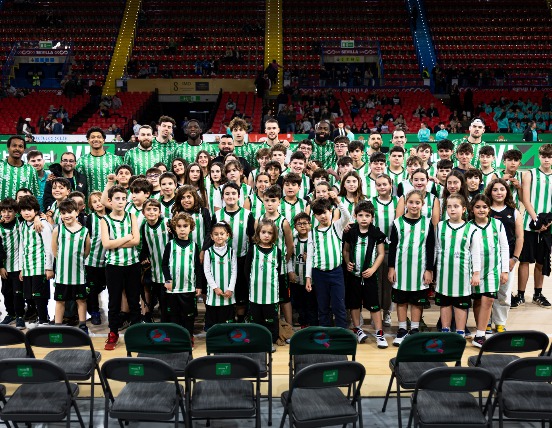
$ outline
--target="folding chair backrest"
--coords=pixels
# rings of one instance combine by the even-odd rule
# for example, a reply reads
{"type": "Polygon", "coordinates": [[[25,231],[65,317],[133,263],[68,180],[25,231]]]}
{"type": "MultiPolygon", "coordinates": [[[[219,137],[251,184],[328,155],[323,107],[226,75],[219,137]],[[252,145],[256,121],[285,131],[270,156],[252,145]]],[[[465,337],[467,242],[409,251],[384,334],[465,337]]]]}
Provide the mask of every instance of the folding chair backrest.
{"type": "Polygon", "coordinates": [[[116,358],[108,360],[103,363],[101,371],[104,378],[122,382],[163,382],[165,381],[176,382],[177,378],[175,372],[168,364],[163,361],[151,358],[144,358],[139,357],[135,358],[116,358]]]}
{"type": "Polygon", "coordinates": [[[495,385],[495,376],[487,370],[482,368],[446,367],[438,367],[429,370],[422,374],[418,380],[416,386],[417,389],[449,392],[475,392],[479,391],[492,390],[495,385]]]}
{"type": "Polygon", "coordinates": [[[400,345],[396,357],[396,362],[443,362],[460,361],[462,357],[466,344],[466,340],[456,333],[441,333],[421,332],[414,335],[406,337],[400,345]]]}
{"type": "Polygon", "coordinates": [[[130,326],[125,333],[125,344],[128,355],[133,352],[147,354],[165,354],[185,352],[192,352],[192,348],[190,336],[187,330],[182,326],[172,323],[141,323],[130,326]]]}
{"type": "Polygon", "coordinates": [[[357,343],[357,338],[350,330],[338,327],[319,327],[313,326],[295,332],[290,341],[290,356],[294,355],[317,354],[350,355],[356,355],[357,343]]]}
{"type": "Polygon", "coordinates": [[[207,354],[228,353],[259,353],[261,352],[270,353],[272,348],[272,336],[269,330],[265,327],[258,324],[250,323],[238,323],[234,324],[217,324],[209,328],[206,335],[206,342],[207,354]]]}
{"type": "Polygon", "coordinates": [[[25,358],[20,358],[16,359],[6,359],[0,361],[0,383],[11,383],[20,384],[58,382],[67,382],[67,378],[65,373],[62,368],[51,362],[39,359],[25,358]]]}
{"type": "Polygon", "coordinates": [[[0,346],[7,346],[21,344],[26,344],[25,338],[25,334],[20,330],[15,327],[8,325],[0,325],[0,346]]]}
{"type": "Polygon", "coordinates": [[[506,380],[517,380],[531,382],[552,382],[552,357],[530,357],[528,358],[521,358],[512,362],[505,367],[502,373],[501,381],[506,380]]]}
{"type": "Polygon", "coordinates": [[[539,351],[544,355],[549,344],[549,337],[544,333],[539,331],[529,330],[523,330],[519,331],[509,331],[491,336],[486,340],[479,353],[489,352],[494,353],[505,353],[514,354],[539,351]]]}
{"type": "Polygon", "coordinates": [[[26,334],[27,340],[31,347],[54,348],[64,348],[87,347],[93,348],[93,344],[89,335],[80,329],[68,326],[47,326],[28,330],[26,334]]]}
{"type": "Polygon", "coordinates": [[[185,377],[187,381],[190,379],[215,380],[237,379],[250,378],[258,378],[260,371],[259,364],[249,357],[237,355],[211,355],[198,358],[193,360],[186,366],[185,373],[185,377]]]}
{"type": "Polygon", "coordinates": [[[321,363],[313,364],[299,371],[293,379],[291,388],[316,388],[339,387],[346,386],[357,383],[359,388],[362,384],[366,371],[363,365],[354,361],[339,361],[341,362],[321,363]]]}

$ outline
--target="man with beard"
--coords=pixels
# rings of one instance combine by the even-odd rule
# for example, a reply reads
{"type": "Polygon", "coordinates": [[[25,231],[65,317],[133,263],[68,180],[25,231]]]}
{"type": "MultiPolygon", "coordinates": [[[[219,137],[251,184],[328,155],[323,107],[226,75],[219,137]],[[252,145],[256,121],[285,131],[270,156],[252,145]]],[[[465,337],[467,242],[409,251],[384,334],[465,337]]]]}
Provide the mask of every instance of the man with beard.
{"type": "MultiPolygon", "coordinates": [[[[218,162],[224,164],[224,157],[229,154],[234,152],[234,143],[232,135],[221,135],[219,143],[219,152],[217,156],[213,159],[213,163],[218,162]]],[[[248,177],[251,171],[251,166],[245,158],[241,156],[237,156],[243,168],[245,177],[248,177]]]]}
{"type": "Polygon", "coordinates": [[[201,138],[202,134],[202,129],[199,122],[194,119],[190,119],[187,124],[185,130],[187,137],[187,141],[180,145],[178,147],[174,153],[174,157],[184,158],[189,163],[195,162],[197,154],[202,150],[205,150],[212,155],[213,149],[209,143],[203,142],[201,138]]]}
{"type": "Polygon", "coordinates": [[[17,190],[22,187],[28,188],[35,196],[39,196],[39,185],[36,170],[31,165],[23,163],[22,158],[25,151],[26,144],[23,138],[19,136],[12,136],[7,140],[8,158],[4,161],[0,161],[0,200],[10,197],[15,199],[17,190]]]}
{"type": "MultiPolygon", "coordinates": [[[[175,120],[171,117],[167,116],[161,116],[158,121],[157,128],[157,134],[152,143],[154,148],[160,151],[163,155],[163,161],[169,168],[174,158],[174,153],[178,146],[177,142],[173,138],[173,131],[176,124],[175,120]]],[[[140,125],[137,125],[138,127],[136,135],[138,138],[140,125]]]]}
{"type": "Polygon", "coordinates": [[[51,164],[49,168],[52,173],[45,185],[43,200],[43,205],[47,207],[51,206],[55,200],[52,194],[52,179],[58,177],[65,178],[70,182],[72,191],[81,191],[86,197],[88,194],[88,189],[86,176],[75,170],[76,162],[76,157],[74,153],[70,152],[66,152],[61,155],[61,164],[51,164]]]}
{"type": "Polygon", "coordinates": [[[122,164],[121,158],[111,153],[106,151],[104,146],[106,135],[104,131],[99,127],[92,127],[88,129],[86,136],[90,147],[90,153],[82,156],[78,159],[76,166],[77,171],[85,175],[88,185],[88,191],[103,191],[107,181],[107,176],[115,171],[118,166],[122,164]]]}
{"type": "Polygon", "coordinates": [[[323,168],[327,169],[333,167],[337,161],[337,157],[334,151],[334,145],[330,138],[331,132],[329,120],[322,120],[315,125],[315,137],[313,147],[313,152],[310,160],[316,160],[322,162],[323,168]]]}
{"type": "Polygon", "coordinates": [[[368,163],[372,154],[379,152],[381,152],[381,149],[383,142],[382,138],[380,133],[374,132],[372,132],[368,140],[368,148],[366,151],[366,155],[368,159],[368,163]]]}
{"type": "Polygon", "coordinates": [[[143,174],[145,175],[147,170],[157,163],[163,162],[163,152],[157,148],[153,148],[153,129],[148,125],[142,125],[140,128],[138,137],[139,143],[138,147],[130,150],[126,153],[123,163],[129,165],[132,169],[135,175],[143,174]]]}
{"type": "MultiPolygon", "coordinates": [[[[477,117],[472,120],[468,129],[469,131],[469,137],[453,141],[455,147],[454,154],[458,146],[463,143],[471,143],[474,153],[471,163],[475,168],[480,169],[479,154],[480,149],[484,146],[482,139],[482,137],[485,132],[485,124],[482,118],[477,117]]],[[[492,167],[496,168],[494,161],[492,167]]]]}
{"type": "Polygon", "coordinates": [[[247,125],[246,121],[240,118],[235,118],[230,122],[229,127],[233,137],[234,145],[234,149],[233,151],[236,156],[245,158],[250,165],[252,164],[252,160],[255,156],[256,151],[257,147],[255,147],[251,144],[245,142],[245,137],[247,134],[247,125]]]}
{"type": "MultiPolygon", "coordinates": [[[[255,145],[255,152],[261,148],[266,148],[270,149],[276,144],[282,144],[289,149],[290,145],[289,141],[285,140],[279,140],[278,136],[280,132],[280,128],[277,119],[271,118],[265,121],[265,128],[266,138],[262,143],[255,145]]],[[[256,157],[254,156],[251,160],[253,169],[259,167],[256,157]]],[[[290,160],[292,153],[290,149],[287,152],[285,161],[286,165],[290,162],[290,160]]]]}

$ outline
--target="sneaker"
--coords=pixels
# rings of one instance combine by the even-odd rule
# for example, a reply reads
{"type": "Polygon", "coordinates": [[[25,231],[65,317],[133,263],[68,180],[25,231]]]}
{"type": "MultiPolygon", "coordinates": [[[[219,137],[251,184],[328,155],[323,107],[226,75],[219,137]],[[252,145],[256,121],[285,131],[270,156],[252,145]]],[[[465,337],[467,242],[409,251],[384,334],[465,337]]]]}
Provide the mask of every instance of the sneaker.
{"type": "Polygon", "coordinates": [[[101,317],[100,312],[92,312],[90,313],[91,317],[91,321],[92,325],[101,325],[101,317]]]}
{"type": "Polygon", "coordinates": [[[118,342],[119,336],[119,334],[113,332],[109,332],[104,349],[107,350],[114,350],[118,342]]]}
{"type": "Polygon", "coordinates": [[[489,323],[486,328],[485,333],[487,335],[491,335],[492,333],[492,327],[491,323],[489,323]]]}
{"type": "Polygon", "coordinates": [[[388,345],[387,341],[384,336],[383,331],[384,330],[379,330],[376,334],[376,343],[378,348],[380,349],[384,349],[388,347],[388,345]]]}
{"type": "Polygon", "coordinates": [[[15,321],[15,317],[14,317],[10,315],[6,315],[4,319],[0,322],[0,324],[4,325],[8,325],[15,321]]]}
{"type": "Polygon", "coordinates": [[[89,331],[87,326],[84,324],[80,325],[77,327],[80,329],[88,335],[89,335],[89,331]]]}
{"type": "Polygon", "coordinates": [[[288,344],[290,344],[291,339],[290,338],[286,338],[288,339],[285,339],[285,343],[288,344]]]}
{"type": "Polygon", "coordinates": [[[393,345],[397,347],[400,346],[400,345],[404,339],[408,336],[408,332],[406,329],[400,328],[399,328],[397,332],[396,338],[393,341],[393,345]]]}
{"type": "Polygon", "coordinates": [[[391,315],[390,311],[384,311],[383,316],[383,326],[388,327],[390,327],[392,322],[391,319],[391,315]]]}
{"type": "Polygon", "coordinates": [[[473,337],[471,332],[467,326],[465,327],[464,336],[466,338],[471,338],[473,337]]]}
{"type": "Polygon", "coordinates": [[[352,329],[354,330],[352,331],[357,335],[357,339],[359,344],[363,343],[367,340],[368,336],[365,334],[363,330],[359,328],[352,329]]]}
{"type": "Polygon", "coordinates": [[[472,345],[476,347],[481,348],[485,342],[486,341],[486,337],[484,336],[476,336],[472,341],[472,345]]]}
{"type": "Polygon", "coordinates": [[[504,325],[496,325],[496,331],[497,333],[501,333],[506,332],[506,329],[504,325]]]}
{"type": "Polygon", "coordinates": [[[35,321],[38,315],[35,309],[28,308],[25,312],[24,316],[24,320],[27,321],[35,321]]]}
{"type": "Polygon", "coordinates": [[[552,305],[551,306],[550,302],[541,294],[537,296],[535,294],[533,297],[532,303],[537,305],[543,308],[550,309],[552,305]]]}
{"type": "Polygon", "coordinates": [[[421,331],[417,328],[413,328],[415,329],[411,329],[408,334],[409,336],[412,335],[419,333],[421,331]]]}
{"type": "Polygon", "coordinates": [[[510,308],[513,309],[517,308],[520,306],[524,306],[525,304],[525,298],[518,295],[514,296],[512,295],[510,308]]]}
{"type": "Polygon", "coordinates": [[[461,330],[456,330],[456,333],[462,337],[465,338],[465,331],[461,330]]]}
{"type": "Polygon", "coordinates": [[[144,323],[154,323],[154,321],[151,315],[151,313],[147,312],[149,313],[144,314],[142,318],[144,323]]]}
{"type": "Polygon", "coordinates": [[[22,317],[18,317],[17,319],[16,317],[16,322],[15,324],[16,328],[22,330],[26,328],[26,325],[24,320],[22,317]]]}

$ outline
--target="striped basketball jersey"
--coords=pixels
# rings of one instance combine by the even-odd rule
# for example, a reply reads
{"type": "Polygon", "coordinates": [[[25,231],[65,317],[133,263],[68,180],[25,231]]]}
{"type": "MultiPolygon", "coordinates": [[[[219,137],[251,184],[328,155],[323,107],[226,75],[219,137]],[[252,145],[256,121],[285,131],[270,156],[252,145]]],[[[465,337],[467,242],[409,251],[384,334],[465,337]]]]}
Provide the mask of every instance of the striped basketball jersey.
{"type": "Polygon", "coordinates": [[[71,232],[64,224],[58,225],[57,254],[55,268],[55,284],[74,285],[86,284],[85,261],[85,244],[88,231],[85,227],[81,227],[77,232],[71,232]]]}
{"type": "Polygon", "coordinates": [[[349,213],[351,217],[352,220],[353,218],[355,206],[358,205],[354,202],[348,199],[347,196],[339,196],[339,199],[345,208],[349,213]]]}
{"type": "Polygon", "coordinates": [[[93,212],[88,216],[87,223],[89,226],[89,232],[91,243],[91,247],[90,252],[85,262],[85,266],[98,267],[105,267],[105,256],[106,252],[102,244],[101,237],[101,230],[100,223],[102,218],[97,213],[93,212]]]}
{"type": "Polygon", "coordinates": [[[49,211],[52,211],[52,219],[55,225],[63,224],[62,223],[58,206],[58,202],[56,201],[55,200],[49,208],[49,211]]]}
{"type": "Polygon", "coordinates": [[[297,278],[296,283],[302,285],[306,285],[306,256],[307,250],[308,238],[301,239],[296,232],[294,235],[294,253],[290,261],[293,263],[293,269],[295,273],[297,278]]]}
{"type": "Polygon", "coordinates": [[[151,193],[150,198],[151,199],[155,200],[160,201],[162,197],[162,195],[160,191],[155,191],[151,193]]]}
{"type": "Polygon", "coordinates": [[[267,255],[261,250],[258,245],[254,244],[252,248],[253,254],[250,277],[249,298],[249,302],[260,304],[271,304],[278,303],[279,299],[278,264],[278,248],[274,244],[267,255]]]}
{"type": "Polygon", "coordinates": [[[193,219],[195,223],[195,227],[193,231],[191,231],[190,235],[190,239],[197,244],[198,248],[202,248],[205,240],[206,227],[204,219],[204,211],[200,208],[199,212],[190,212],[188,213],[193,219]]]}
{"type": "Polygon", "coordinates": [[[142,210],[136,207],[133,202],[128,202],[125,207],[125,212],[134,214],[136,216],[138,227],[142,227],[141,226],[146,220],[142,210]]]}
{"type": "Polygon", "coordinates": [[[396,173],[394,172],[389,168],[387,170],[387,174],[390,176],[393,181],[393,187],[394,195],[396,195],[396,192],[398,184],[402,182],[408,178],[408,173],[406,169],[407,168],[403,168],[401,172],[396,173]]]}
{"type": "Polygon", "coordinates": [[[166,246],[169,241],[169,231],[166,218],[161,217],[157,224],[152,226],[146,221],[141,227],[141,231],[142,239],[146,242],[142,243],[147,245],[149,252],[149,259],[151,266],[151,274],[152,282],[157,283],[163,283],[164,279],[162,269],[163,254],[166,246]]]}
{"type": "Polygon", "coordinates": [[[377,190],[376,184],[376,180],[371,177],[372,176],[368,176],[365,178],[366,184],[366,190],[364,193],[368,200],[378,195],[377,190]]]}
{"type": "MultiPolygon", "coordinates": [[[[518,210],[520,209],[520,201],[518,189],[510,182],[508,182],[512,195],[514,202],[515,203],[518,210]]],[[[523,175],[521,171],[517,171],[514,177],[516,179],[519,181],[520,187],[522,184],[522,177],[523,175]]],[[[506,173],[506,171],[503,171],[497,174],[500,176],[498,177],[503,178],[506,173]]]]}
{"type": "MultiPolygon", "coordinates": [[[[238,206],[243,207],[245,200],[250,196],[254,194],[250,186],[244,183],[240,184],[240,191],[237,204],[238,206]]],[[[219,192],[218,196],[215,192],[213,199],[214,206],[220,208],[224,208],[226,205],[222,197],[222,194],[219,192]]]]}
{"type": "Polygon", "coordinates": [[[170,246],[170,253],[169,266],[172,279],[172,290],[168,293],[186,293],[195,292],[196,288],[196,281],[195,262],[196,254],[199,250],[196,244],[192,240],[187,241],[187,245],[183,247],[174,239],[168,242],[167,246],[170,246]]]}
{"type": "Polygon", "coordinates": [[[313,141],[313,151],[310,160],[316,160],[322,162],[324,169],[328,169],[337,163],[337,157],[334,150],[334,145],[332,140],[328,140],[322,145],[317,142],[318,141],[313,141]]]}
{"type": "Polygon", "coordinates": [[[229,239],[228,245],[232,246],[238,257],[244,257],[247,253],[249,241],[249,238],[247,234],[247,227],[250,211],[240,207],[237,211],[230,213],[226,212],[226,208],[223,208],[215,213],[217,222],[223,220],[229,224],[232,230],[232,238],[229,239]]]}
{"type": "Polygon", "coordinates": [[[20,242],[20,227],[19,220],[16,219],[11,222],[8,228],[5,223],[0,223],[0,238],[5,251],[4,267],[7,272],[16,272],[20,270],[19,258],[20,242]]]}
{"type": "MultiPolygon", "coordinates": [[[[163,143],[159,142],[155,137],[152,142],[153,148],[161,152],[162,154],[163,161],[166,165],[171,166],[174,158],[174,153],[179,144],[173,140],[167,141],[169,142],[163,143]]],[[[153,163],[151,166],[153,167],[153,163]]]]}
{"type": "Polygon", "coordinates": [[[145,150],[138,146],[126,152],[123,162],[125,164],[130,165],[135,175],[146,174],[147,170],[157,163],[164,162],[164,154],[162,151],[152,147],[150,150],[145,150]]]}
{"type": "Polygon", "coordinates": [[[221,192],[222,187],[221,186],[217,188],[210,184],[208,186],[206,182],[207,205],[209,205],[207,207],[211,213],[215,213],[215,200],[222,201],[222,197],[221,192]]]}
{"type": "Polygon", "coordinates": [[[248,196],[248,198],[250,202],[250,210],[253,215],[255,219],[258,219],[264,215],[265,211],[264,203],[263,202],[256,192],[253,192],[252,194],[248,196]]]}
{"type": "MultiPolygon", "coordinates": [[[[432,217],[434,204],[437,199],[434,195],[428,192],[427,191],[424,199],[424,203],[421,209],[421,216],[427,218],[431,219],[432,217]]],[[[406,200],[405,203],[405,213],[408,212],[406,205],[406,200]]],[[[446,210],[445,208],[445,212],[446,214],[446,210]]]]}
{"type": "Polygon", "coordinates": [[[33,222],[22,221],[20,224],[20,240],[19,263],[21,269],[22,275],[26,277],[38,275],[44,275],[46,269],[51,269],[52,263],[51,240],[51,225],[44,220],[41,220],[44,229],[41,234],[35,231],[33,222]],[[45,236],[49,236],[49,241],[45,240],[45,236]]]}
{"type": "Polygon", "coordinates": [[[369,264],[365,267],[365,261],[368,251],[369,233],[363,234],[358,233],[358,238],[355,246],[351,250],[351,262],[355,264],[352,273],[356,277],[362,277],[362,271],[372,266],[377,256],[376,245],[372,249],[372,254],[369,254],[369,264]]]}
{"type": "Polygon", "coordinates": [[[175,198],[171,199],[170,201],[166,201],[162,198],[160,199],[161,207],[161,214],[164,219],[168,220],[172,218],[172,210],[175,202],[175,198]]]}
{"type": "Polygon", "coordinates": [[[115,172],[116,168],[122,164],[122,158],[106,151],[105,154],[101,156],[95,156],[89,153],[84,155],[79,158],[76,164],[76,170],[86,176],[88,185],[88,192],[97,191],[103,191],[107,181],[107,175],[115,172]]]}
{"type": "Polygon", "coordinates": [[[211,145],[210,143],[204,142],[202,141],[199,145],[195,146],[191,145],[187,142],[181,143],[183,144],[178,144],[176,149],[174,152],[174,158],[179,157],[185,159],[189,163],[195,162],[197,155],[200,151],[205,150],[211,155],[214,155],[215,150],[211,145]]]}
{"type": "MultiPolygon", "coordinates": [[[[205,254],[205,263],[210,263],[210,269],[214,280],[218,287],[224,292],[228,290],[230,285],[230,281],[232,274],[232,261],[234,250],[228,244],[223,254],[217,252],[214,246],[210,247],[205,254]]],[[[206,300],[205,304],[209,306],[225,306],[235,304],[235,298],[233,293],[231,298],[227,298],[222,296],[217,296],[212,288],[208,286],[206,300]]]]}
{"type": "Polygon", "coordinates": [[[234,146],[233,152],[236,156],[245,158],[250,165],[256,165],[255,154],[257,150],[257,144],[245,143],[240,146],[234,146]]]}
{"type": "MultiPolygon", "coordinates": [[[[548,213],[552,211],[552,173],[546,174],[539,169],[541,168],[534,168],[529,171],[531,178],[531,182],[529,194],[529,200],[531,203],[536,214],[543,213],[548,213]]],[[[524,230],[528,231],[532,231],[529,227],[529,223],[532,221],[526,209],[524,215],[524,230]]]]}
{"type": "Polygon", "coordinates": [[[305,211],[307,204],[305,200],[299,198],[293,203],[288,202],[285,198],[282,198],[280,206],[280,212],[290,224],[291,228],[295,227],[293,221],[296,215],[300,213],[305,211]]]}
{"type": "Polygon", "coordinates": [[[426,243],[429,229],[433,227],[430,219],[422,216],[413,224],[408,223],[403,217],[395,219],[393,223],[398,233],[398,242],[395,261],[396,278],[397,282],[393,284],[393,288],[403,291],[417,291],[427,289],[428,285],[424,284],[423,277],[426,270],[426,243]]]}
{"type": "MultiPolygon", "coordinates": [[[[139,262],[139,249],[137,245],[136,247],[124,248],[107,249],[105,257],[106,264],[117,266],[129,266],[139,262]]],[[[105,221],[108,227],[109,233],[109,238],[112,240],[118,239],[133,233],[132,232],[132,227],[131,214],[125,212],[123,219],[119,220],[113,219],[110,214],[103,217],[103,221],[105,221]]]]}
{"type": "Polygon", "coordinates": [[[342,239],[337,232],[334,223],[328,227],[324,229],[316,227],[311,230],[313,245],[313,255],[314,255],[312,267],[324,271],[330,271],[342,265],[342,239]]]}
{"type": "Polygon", "coordinates": [[[387,238],[385,242],[385,249],[388,250],[389,246],[389,238],[391,233],[391,229],[395,218],[397,204],[398,200],[394,197],[391,197],[391,200],[386,202],[381,201],[379,197],[372,198],[372,203],[375,209],[375,213],[373,222],[374,226],[381,230],[385,234],[387,238]]]}
{"type": "Polygon", "coordinates": [[[436,291],[446,296],[455,297],[469,296],[472,292],[472,288],[470,283],[473,272],[472,264],[474,263],[473,257],[479,257],[479,254],[471,255],[471,247],[474,239],[480,239],[477,233],[477,229],[471,222],[466,224],[451,226],[448,220],[439,222],[436,229],[436,291]]]}
{"type": "Polygon", "coordinates": [[[497,171],[493,169],[492,171],[486,174],[484,173],[482,173],[483,179],[482,181],[484,189],[488,186],[488,185],[494,178],[498,177],[497,171]]]}
{"type": "Polygon", "coordinates": [[[28,164],[24,164],[19,167],[10,165],[7,161],[0,161],[0,200],[8,198],[15,198],[18,190],[23,187],[27,188],[31,191],[33,195],[38,196],[40,192],[40,188],[37,173],[34,167],[28,164]]]}

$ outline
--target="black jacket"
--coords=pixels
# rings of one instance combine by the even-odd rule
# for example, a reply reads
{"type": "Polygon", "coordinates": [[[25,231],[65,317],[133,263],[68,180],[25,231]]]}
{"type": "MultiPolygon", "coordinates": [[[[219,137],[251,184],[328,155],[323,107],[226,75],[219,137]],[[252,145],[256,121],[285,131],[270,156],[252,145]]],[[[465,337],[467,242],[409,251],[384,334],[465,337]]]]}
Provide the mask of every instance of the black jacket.
{"type": "MultiPolygon", "coordinates": [[[[78,172],[75,169],[74,172],[73,179],[69,179],[71,186],[72,191],[79,191],[85,195],[85,199],[88,195],[87,180],[85,175],[78,172]]],[[[52,181],[48,180],[45,185],[43,197],[43,205],[46,209],[51,206],[55,200],[52,194],[52,181]]],[[[49,168],[53,175],[57,177],[63,177],[60,164],[51,164],[49,168]]]]}
{"type": "MultiPolygon", "coordinates": [[[[523,135],[523,141],[530,142],[534,141],[533,138],[533,134],[531,129],[529,128],[531,127],[527,127],[524,132],[523,135]]],[[[537,139],[538,137],[538,130],[537,132],[537,139]]]]}

